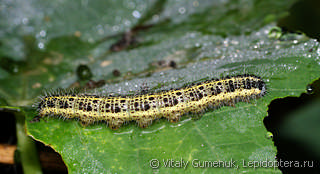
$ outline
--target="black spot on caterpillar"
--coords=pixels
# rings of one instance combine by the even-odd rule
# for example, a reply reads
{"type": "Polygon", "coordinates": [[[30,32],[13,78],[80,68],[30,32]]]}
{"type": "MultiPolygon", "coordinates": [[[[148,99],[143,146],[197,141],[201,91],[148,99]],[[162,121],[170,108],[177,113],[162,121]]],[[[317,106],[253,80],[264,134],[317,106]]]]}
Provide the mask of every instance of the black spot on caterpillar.
{"type": "Polygon", "coordinates": [[[60,94],[43,96],[37,106],[40,117],[54,115],[63,117],[65,119],[79,119],[84,126],[89,125],[95,122],[105,121],[111,129],[118,129],[123,123],[131,121],[136,121],[140,127],[146,127],[150,125],[152,121],[163,117],[173,122],[179,121],[181,116],[188,113],[201,113],[209,108],[217,108],[225,105],[229,105],[233,106],[236,102],[243,101],[248,101],[253,98],[258,98],[263,96],[266,92],[266,88],[265,84],[261,78],[254,75],[245,75],[247,74],[230,77],[226,77],[221,79],[215,79],[189,85],[182,88],[165,91],[137,95],[119,96],[102,96],[82,94],[60,94]]]}

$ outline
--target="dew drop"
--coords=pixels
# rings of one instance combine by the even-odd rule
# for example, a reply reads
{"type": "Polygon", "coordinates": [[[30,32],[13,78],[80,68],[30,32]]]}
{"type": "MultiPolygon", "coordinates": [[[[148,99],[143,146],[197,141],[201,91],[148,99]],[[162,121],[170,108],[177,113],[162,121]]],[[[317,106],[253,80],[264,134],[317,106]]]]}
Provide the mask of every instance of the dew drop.
{"type": "Polygon", "coordinates": [[[273,134],[271,132],[267,132],[266,134],[266,138],[270,139],[273,138],[273,134]]]}
{"type": "Polygon", "coordinates": [[[179,11],[180,14],[184,14],[186,11],[187,10],[183,7],[180,7],[178,11],[179,11]]]}
{"type": "Polygon", "coordinates": [[[128,26],[132,23],[128,20],[125,20],[124,23],[127,27],[128,26]]]}
{"type": "Polygon", "coordinates": [[[38,42],[38,48],[43,49],[44,49],[44,43],[40,42],[39,44],[38,42]]]}
{"type": "Polygon", "coordinates": [[[119,26],[116,25],[112,27],[113,31],[118,31],[119,30],[119,26]]]}
{"type": "Polygon", "coordinates": [[[29,19],[27,18],[23,18],[22,21],[22,23],[26,25],[27,24],[29,23],[29,19]]]}
{"type": "Polygon", "coordinates": [[[310,85],[308,85],[307,88],[308,89],[306,89],[308,94],[312,94],[313,92],[313,87],[310,85]]]}
{"type": "Polygon", "coordinates": [[[45,30],[41,30],[39,34],[40,34],[41,37],[45,37],[46,35],[46,31],[45,30]]]}
{"type": "Polygon", "coordinates": [[[141,16],[140,12],[136,10],[134,11],[133,11],[132,15],[136,18],[140,18],[141,16]]]}

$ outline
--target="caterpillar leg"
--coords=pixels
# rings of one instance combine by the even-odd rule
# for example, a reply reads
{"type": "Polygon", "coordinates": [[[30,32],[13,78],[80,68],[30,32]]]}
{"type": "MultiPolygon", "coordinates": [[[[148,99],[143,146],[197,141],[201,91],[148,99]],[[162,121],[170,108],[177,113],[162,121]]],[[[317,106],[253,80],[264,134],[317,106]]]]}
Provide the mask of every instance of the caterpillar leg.
{"type": "Polygon", "coordinates": [[[91,124],[93,124],[89,121],[81,120],[80,120],[79,124],[80,123],[82,127],[86,127],[91,124]]]}
{"type": "Polygon", "coordinates": [[[120,119],[114,119],[110,120],[110,122],[108,122],[109,127],[114,130],[119,129],[124,123],[124,121],[120,119]]]}
{"type": "Polygon", "coordinates": [[[231,100],[227,101],[225,104],[228,106],[235,107],[235,101],[231,100]]]}
{"type": "Polygon", "coordinates": [[[139,126],[139,127],[143,128],[147,128],[148,126],[152,124],[153,120],[153,118],[151,117],[143,119],[141,119],[136,121],[136,122],[139,126]]]}
{"type": "Polygon", "coordinates": [[[84,117],[80,117],[80,122],[81,126],[86,127],[94,123],[96,121],[90,117],[82,116],[84,117]]]}
{"type": "Polygon", "coordinates": [[[251,103],[250,99],[247,97],[243,97],[242,100],[243,101],[247,103],[251,103]]]}
{"type": "MultiPolygon", "coordinates": [[[[31,123],[40,122],[40,120],[47,116],[47,117],[51,117],[55,115],[54,114],[53,112],[49,112],[47,113],[40,113],[31,120],[29,122],[31,123]]],[[[45,121],[47,120],[45,119],[44,119],[45,121]]]]}
{"type": "Polygon", "coordinates": [[[191,119],[194,120],[199,120],[203,115],[203,113],[190,113],[191,115],[191,119]]]}
{"type": "Polygon", "coordinates": [[[180,113],[175,113],[177,114],[174,114],[166,118],[172,123],[175,123],[179,121],[180,121],[181,115],[180,113]]]}
{"type": "MultiPolygon", "coordinates": [[[[83,115],[75,114],[78,116],[76,117],[80,119],[80,123],[83,127],[87,127],[88,125],[93,124],[95,120],[94,120],[92,116],[84,114],[83,115]]],[[[71,118],[73,117],[68,117],[68,119],[71,118]]]]}

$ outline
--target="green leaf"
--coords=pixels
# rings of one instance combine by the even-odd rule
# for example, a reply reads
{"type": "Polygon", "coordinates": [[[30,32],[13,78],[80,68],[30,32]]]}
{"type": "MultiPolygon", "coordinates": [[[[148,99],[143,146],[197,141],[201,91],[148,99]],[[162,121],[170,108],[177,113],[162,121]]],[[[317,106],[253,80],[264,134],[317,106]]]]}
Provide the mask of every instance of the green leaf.
{"type": "MultiPolygon", "coordinates": [[[[111,130],[102,123],[83,128],[76,120],[65,120],[54,118],[45,118],[35,123],[30,122],[37,114],[35,110],[27,111],[26,120],[28,135],[50,146],[62,155],[70,173],[148,173],[152,172],[171,173],[238,173],[242,172],[253,173],[281,173],[275,166],[252,168],[246,162],[274,160],[276,153],[272,140],[266,137],[267,132],[262,121],[267,114],[267,105],[275,98],[301,94],[312,80],[319,77],[320,68],[317,42],[303,36],[293,34],[282,40],[268,37],[276,19],[284,14],[284,8],[293,1],[234,1],[228,2],[168,1],[156,10],[157,14],[151,15],[148,8],[157,2],[132,1],[128,2],[108,1],[80,2],[75,0],[54,2],[29,2],[30,10],[25,12],[29,17],[26,24],[19,25],[17,35],[0,36],[1,42],[6,46],[18,41],[25,49],[22,55],[14,54],[12,50],[3,51],[3,47],[0,55],[13,60],[19,71],[9,71],[2,66],[0,72],[4,71],[8,73],[0,76],[0,95],[11,105],[16,106],[31,105],[40,94],[43,88],[55,89],[68,87],[77,82],[76,70],[79,65],[85,64],[91,69],[94,81],[105,80],[109,84],[89,92],[105,95],[111,93],[127,94],[137,92],[145,84],[152,89],[159,90],[180,87],[188,83],[210,78],[248,73],[261,76],[267,85],[268,94],[260,99],[254,99],[249,103],[238,103],[233,107],[226,106],[216,110],[207,112],[198,121],[185,116],[179,123],[170,123],[165,120],[159,120],[148,128],[142,130],[133,123],[116,130],[111,130]],[[131,28],[137,28],[136,24],[143,23],[152,27],[137,32],[136,36],[137,44],[119,52],[113,52],[108,49],[120,38],[120,33],[131,28]],[[192,166],[192,161],[235,161],[239,168],[215,167],[199,168],[192,166]],[[186,169],[165,167],[165,162],[172,160],[182,160],[190,162],[186,169]],[[157,67],[159,61],[169,62],[174,61],[177,65],[177,69],[157,67]],[[159,160],[160,168],[154,169],[149,165],[152,159],[159,160]],[[122,74],[119,78],[112,75],[113,70],[119,70],[122,74]],[[136,17],[142,14],[141,21],[136,17]],[[32,27],[32,32],[27,28],[32,27]]],[[[0,24],[13,28],[12,19],[26,20],[13,15],[9,8],[8,18],[0,24]]],[[[17,2],[12,9],[21,9],[23,5],[17,2]]]]}

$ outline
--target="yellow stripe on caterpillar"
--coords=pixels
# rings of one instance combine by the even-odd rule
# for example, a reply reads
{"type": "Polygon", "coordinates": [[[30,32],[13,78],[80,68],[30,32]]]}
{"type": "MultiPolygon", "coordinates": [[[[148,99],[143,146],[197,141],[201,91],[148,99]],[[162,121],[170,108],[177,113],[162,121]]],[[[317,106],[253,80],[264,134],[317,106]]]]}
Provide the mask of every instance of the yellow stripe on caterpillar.
{"type": "Polygon", "coordinates": [[[266,93],[266,87],[264,82],[257,76],[244,74],[232,77],[226,77],[221,79],[209,80],[177,89],[148,94],[121,96],[102,96],[82,94],[63,94],[43,96],[38,106],[39,116],[42,117],[52,115],[56,115],[68,119],[75,118],[81,120],[82,125],[88,125],[95,122],[104,121],[113,129],[119,128],[124,122],[135,121],[143,128],[149,126],[153,120],[164,117],[173,122],[179,121],[181,116],[187,113],[199,113],[208,108],[216,108],[225,105],[233,105],[237,102],[242,101],[247,101],[253,98],[258,98],[262,96],[266,93]]]}

